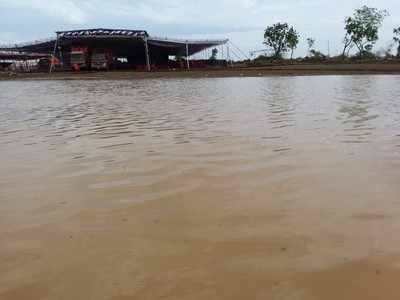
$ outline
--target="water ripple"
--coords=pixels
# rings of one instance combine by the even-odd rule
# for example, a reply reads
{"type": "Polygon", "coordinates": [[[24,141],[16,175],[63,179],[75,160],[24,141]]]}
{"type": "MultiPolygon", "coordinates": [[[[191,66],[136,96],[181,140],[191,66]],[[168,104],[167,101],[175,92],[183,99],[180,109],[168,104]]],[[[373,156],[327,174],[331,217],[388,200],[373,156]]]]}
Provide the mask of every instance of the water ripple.
{"type": "MultiPolygon", "coordinates": [[[[193,164],[199,162],[226,163],[251,157],[269,160],[278,156],[282,159],[289,159],[303,153],[342,149],[351,153],[374,151],[385,151],[389,154],[398,153],[400,130],[399,78],[395,76],[349,76],[344,77],[240,78],[175,80],[113,81],[45,82],[1,82],[0,111],[0,150],[3,160],[7,158],[17,164],[47,164],[49,160],[54,166],[73,163],[83,167],[83,163],[96,164],[100,162],[139,161],[156,158],[171,159],[185,158],[193,164]]],[[[102,167],[94,164],[91,169],[100,172],[102,167]]],[[[73,174],[86,174],[85,172],[74,170],[73,174]]]]}

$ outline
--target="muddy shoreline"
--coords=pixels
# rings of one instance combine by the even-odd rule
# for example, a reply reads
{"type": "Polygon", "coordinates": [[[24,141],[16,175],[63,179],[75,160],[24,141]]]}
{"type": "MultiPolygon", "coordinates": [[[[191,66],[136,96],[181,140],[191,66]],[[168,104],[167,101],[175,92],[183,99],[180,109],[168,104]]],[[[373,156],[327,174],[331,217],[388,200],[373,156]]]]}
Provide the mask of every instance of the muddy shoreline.
{"type": "Polygon", "coordinates": [[[396,63],[389,64],[323,64],[270,66],[223,69],[208,69],[185,71],[158,71],[154,72],[124,71],[98,72],[82,72],[78,73],[64,72],[57,72],[52,74],[40,73],[25,73],[11,74],[6,72],[0,73],[0,80],[88,80],[92,79],[96,80],[141,79],[168,78],[200,78],[209,77],[213,78],[234,77],[280,76],[300,76],[323,75],[346,75],[379,74],[400,74],[400,63],[396,63]]]}

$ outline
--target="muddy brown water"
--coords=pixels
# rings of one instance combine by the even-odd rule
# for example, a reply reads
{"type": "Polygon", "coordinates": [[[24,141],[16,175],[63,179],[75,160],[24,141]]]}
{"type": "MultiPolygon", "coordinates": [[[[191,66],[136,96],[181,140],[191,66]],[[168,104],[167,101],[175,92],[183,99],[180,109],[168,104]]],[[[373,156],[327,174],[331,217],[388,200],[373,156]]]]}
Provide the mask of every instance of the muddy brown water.
{"type": "Polygon", "coordinates": [[[112,300],[147,299],[399,299],[400,251],[400,76],[351,76],[246,78],[92,81],[29,81],[0,82],[0,299],[99,299],[112,300]]]}

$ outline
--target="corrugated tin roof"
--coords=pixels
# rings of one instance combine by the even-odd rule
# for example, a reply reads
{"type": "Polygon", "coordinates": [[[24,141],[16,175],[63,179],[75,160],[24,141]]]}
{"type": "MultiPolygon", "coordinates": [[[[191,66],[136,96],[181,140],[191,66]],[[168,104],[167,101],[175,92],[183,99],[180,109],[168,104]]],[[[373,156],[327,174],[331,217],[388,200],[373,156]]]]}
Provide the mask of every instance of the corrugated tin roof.
{"type": "Polygon", "coordinates": [[[228,39],[180,39],[166,38],[151,36],[150,35],[147,39],[149,43],[155,44],[166,45],[164,46],[173,45],[187,45],[185,44],[194,45],[206,45],[215,46],[222,45],[228,42],[228,39]]]}
{"type": "MultiPolygon", "coordinates": [[[[163,48],[171,54],[186,54],[186,43],[189,47],[188,51],[190,56],[207,48],[225,44],[228,40],[221,39],[209,40],[211,39],[196,40],[182,39],[166,38],[149,36],[147,32],[143,30],[111,29],[97,28],[99,29],[88,29],[65,31],[58,31],[57,33],[60,44],[70,44],[75,42],[73,41],[82,42],[85,40],[102,41],[106,40],[123,42],[127,45],[131,43],[136,43],[142,40],[147,40],[150,46],[163,48]]],[[[14,45],[0,46],[0,50],[9,51],[17,51],[31,53],[53,53],[56,40],[56,38],[46,40],[14,45]]]]}
{"type": "Polygon", "coordinates": [[[86,29],[82,30],[62,31],[58,31],[57,33],[60,38],[69,38],[80,37],[78,38],[87,37],[96,37],[100,36],[105,37],[132,37],[143,38],[148,36],[147,32],[143,30],[139,30],[117,29],[107,29],[100,28],[96,29],[86,29]]]}

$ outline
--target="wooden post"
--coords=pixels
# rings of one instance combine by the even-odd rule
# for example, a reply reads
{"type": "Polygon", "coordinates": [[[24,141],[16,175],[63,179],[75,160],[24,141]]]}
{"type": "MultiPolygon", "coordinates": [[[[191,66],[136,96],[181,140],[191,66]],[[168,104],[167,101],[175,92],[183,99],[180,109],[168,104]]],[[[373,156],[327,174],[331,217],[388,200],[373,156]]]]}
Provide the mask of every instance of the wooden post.
{"type": "Polygon", "coordinates": [[[51,58],[49,73],[52,73],[54,65],[54,61],[55,57],[58,44],[58,41],[59,35],[57,32],[57,35],[54,47],[53,54],[51,58]]]}
{"type": "Polygon", "coordinates": [[[150,62],[149,49],[148,45],[147,36],[144,40],[145,47],[146,61],[146,67],[148,72],[152,71],[151,70],[150,62]]]}
{"type": "Polygon", "coordinates": [[[186,56],[187,66],[187,70],[190,70],[189,53],[189,46],[187,42],[186,44],[186,56]]]}

